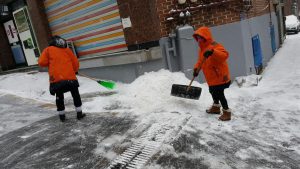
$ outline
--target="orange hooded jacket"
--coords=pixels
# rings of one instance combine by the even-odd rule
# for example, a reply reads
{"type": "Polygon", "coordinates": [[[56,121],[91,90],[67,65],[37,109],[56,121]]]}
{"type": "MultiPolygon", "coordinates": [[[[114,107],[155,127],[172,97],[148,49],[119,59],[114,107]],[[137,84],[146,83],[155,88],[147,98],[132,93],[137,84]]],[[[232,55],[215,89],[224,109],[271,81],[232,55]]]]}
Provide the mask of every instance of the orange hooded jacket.
{"type": "Polygon", "coordinates": [[[77,72],[79,68],[79,64],[78,60],[71,50],[68,48],[61,48],[53,46],[48,46],[50,47],[45,48],[39,58],[38,63],[41,67],[48,67],[49,79],[50,83],[53,83],[58,82],[64,80],[77,80],[75,72],[77,72]]]}
{"type": "Polygon", "coordinates": [[[197,41],[196,36],[199,35],[207,40],[203,43],[200,43],[199,46],[200,47],[199,52],[198,60],[196,64],[195,63],[194,68],[202,69],[206,80],[209,86],[213,86],[220,85],[227,83],[230,81],[230,75],[228,65],[226,60],[228,59],[229,55],[229,54],[221,44],[214,42],[214,41],[209,28],[207,27],[202,27],[195,31],[195,32],[193,36],[197,41]],[[206,59],[201,68],[200,67],[202,62],[204,58],[204,55],[203,55],[206,50],[210,50],[212,49],[214,50],[213,54],[206,59]]]}

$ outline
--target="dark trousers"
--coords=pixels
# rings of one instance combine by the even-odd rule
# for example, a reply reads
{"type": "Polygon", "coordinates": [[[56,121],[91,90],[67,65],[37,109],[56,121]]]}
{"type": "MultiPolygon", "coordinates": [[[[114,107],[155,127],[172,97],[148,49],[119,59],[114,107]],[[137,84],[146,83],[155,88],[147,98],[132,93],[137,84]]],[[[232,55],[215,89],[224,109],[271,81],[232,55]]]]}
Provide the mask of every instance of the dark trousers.
{"type": "MultiPolygon", "coordinates": [[[[56,94],[56,101],[57,111],[61,111],[65,110],[64,99],[64,92],[62,91],[57,91],[56,94]]],[[[78,87],[73,87],[75,88],[70,89],[71,94],[73,98],[74,106],[76,107],[80,107],[82,105],[81,98],[79,92],[78,87]]]]}
{"type": "Polygon", "coordinates": [[[221,103],[221,104],[223,108],[223,109],[227,109],[229,108],[228,105],[226,98],[224,94],[224,90],[230,86],[231,80],[230,82],[220,85],[213,86],[209,86],[209,92],[211,93],[213,100],[215,104],[219,104],[220,101],[221,103]]]}

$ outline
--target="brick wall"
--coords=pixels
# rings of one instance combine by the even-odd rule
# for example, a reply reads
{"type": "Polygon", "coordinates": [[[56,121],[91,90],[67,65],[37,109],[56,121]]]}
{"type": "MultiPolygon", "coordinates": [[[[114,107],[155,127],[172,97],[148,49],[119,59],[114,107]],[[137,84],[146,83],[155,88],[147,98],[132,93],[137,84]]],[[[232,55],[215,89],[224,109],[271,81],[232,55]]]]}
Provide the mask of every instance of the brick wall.
{"type": "MultiPolygon", "coordinates": [[[[293,4],[294,0],[285,0],[284,5],[284,14],[285,16],[290,15],[293,13],[292,10],[292,2],[293,4]]],[[[298,13],[299,11],[300,5],[300,1],[299,0],[297,1],[298,9],[298,13]]]]}
{"type": "Polygon", "coordinates": [[[11,49],[9,45],[8,39],[3,25],[4,24],[0,25],[0,37],[1,41],[0,46],[0,64],[2,68],[2,70],[6,70],[10,69],[15,68],[15,64],[12,53],[11,49]]]}
{"type": "MultiPolygon", "coordinates": [[[[265,14],[269,13],[270,9],[269,2],[268,0],[253,0],[253,7],[249,12],[249,16],[252,17],[260,16],[265,14]]],[[[273,6],[271,2],[271,9],[273,9],[273,6]]]]}
{"type": "Polygon", "coordinates": [[[293,14],[292,13],[291,9],[292,1],[292,0],[285,0],[284,9],[284,14],[285,16],[293,14]]]}
{"type": "Polygon", "coordinates": [[[159,22],[158,16],[156,10],[156,5],[153,0],[118,0],[118,4],[121,18],[125,18],[130,17],[132,23],[132,27],[124,29],[125,37],[127,45],[132,45],[139,44],[151,41],[155,41],[160,39],[160,35],[159,22]]]}
{"type": "Polygon", "coordinates": [[[27,4],[29,13],[32,23],[33,28],[35,32],[36,39],[40,49],[40,52],[42,52],[44,48],[46,48],[48,45],[48,40],[51,35],[51,32],[49,28],[48,23],[47,17],[44,11],[45,11],[43,3],[43,1],[37,1],[27,0],[27,4]]]}
{"type": "Polygon", "coordinates": [[[176,25],[181,24],[186,21],[179,18],[180,11],[186,11],[183,9],[188,9],[189,4],[193,7],[199,6],[196,8],[189,8],[189,12],[191,13],[191,17],[187,21],[191,25],[197,27],[206,26],[210,27],[240,21],[242,17],[243,19],[262,15],[268,13],[274,8],[272,4],[269,7],[269,0],[252,0],[252,9],[248,10],[242,6],[242,0],[234,0],[228,1],[224,3],[220,0],[201,0],[203,1],[198,0],[195,4],[189,3],[182,5],[178,5],[177,0],[156,0],[158,14],[159,14],[160,25],[160,29],[161,37],[167,36],[176,25]],[[175,19],[172,21],[168,21],[167,18],[172,17],[175,19]],[[179,11],[169,14],[172,9],[179,11]],[[214,2],[216,5],[209,5],[207,4],[214,2]],[[201,7],[198,5],[203,5],[201,7]]]}

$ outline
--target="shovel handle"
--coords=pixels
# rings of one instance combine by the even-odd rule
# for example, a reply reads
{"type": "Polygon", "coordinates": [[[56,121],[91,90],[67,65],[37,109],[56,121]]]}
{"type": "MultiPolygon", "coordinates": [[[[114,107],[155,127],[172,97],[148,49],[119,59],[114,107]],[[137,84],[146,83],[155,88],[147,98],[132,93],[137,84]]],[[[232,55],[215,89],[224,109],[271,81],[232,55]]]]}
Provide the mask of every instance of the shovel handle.
{"type": "Polygon", "coordinates": [[[191,85],[195,78],[195,76],[193,76],[193,77],[189,85],[190,86],[188,86],[186,91],[189,91],[191,87],[191,85]]]}
{"type": "MultiPolygon", "coordinates": [[[[186,91],[189,91],[191,87],[192,82],[193,82],[196,77],[194,75],[193,77],[189,85],[190,86],[188,86],[186,91]]],[[[200,67],[196,70],[199,71],[200,71],[204,62],[206,61],[206,60],[205,56],[204,58],[200,64],[200,67]]]]}
{"type": "Polygon", "coordinates": [[[93,78],[89,76],[78,72],[78,75],[82,76],[95,81],[98,81],[98,79],[93,78]]]}

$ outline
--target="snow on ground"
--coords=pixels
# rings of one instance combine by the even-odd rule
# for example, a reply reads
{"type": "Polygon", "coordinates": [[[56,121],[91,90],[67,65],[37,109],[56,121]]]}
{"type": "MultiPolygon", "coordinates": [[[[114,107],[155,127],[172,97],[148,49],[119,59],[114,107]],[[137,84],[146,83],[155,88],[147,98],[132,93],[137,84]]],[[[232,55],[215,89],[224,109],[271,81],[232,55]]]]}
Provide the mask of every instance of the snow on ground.
{"type": "MultiPolygon", "coordinates": [[[[94,97],[83,104],[83,111],[92,113],[115,112],[119,114],[126,114],[136,118],[137,124],[136,129],[149,127],[149,131],[156,131],[163,127],[172,128],[177,131],[183,126],[181,133],[193,132],[197,132],[201,131],[201,139],[197,142],[202,145],[207,145],[210,141],[217,141],[213,134],[219,134],[225,133],[238,137],[242,135],[243,140],[249,139],[260,146],[251,146],[237,147],[237,150],[233,156],[238,159],[245,160],[253,158],[279,162],[273,154],[265,152],[272,151],[264,146],[284,147],[288,150],[293,151],[300,155],[300,146],[298,143],[300,136],[300,65],[299,49],[300,43],[300,35],[288,36],[283,46],[272,59],[262,75],[262,79],[255,85],[247,85],[240,87],[234,82],[230,88],[225,91],[228,101],[230,107],[233,111],[233,116],[231,122],[222,122],[217,120],[218,116],[205,114],[205,110],[212,102],[207,85],[194,82],[192,86],[197,86],[203,88],[200,100],[192,100],[179,98],[170,96],[170,93],[172,84],[188,84],[190,80],[185,77],[183,73],[172,73],[167,70],[146,73],[138,78],[130,84],[117,83],[117,87],[113,90],[116,94],[94,97]],[[188,120],[187,125],[183,125],[187,118],[188,120]]],[[[34,99],[39,101],[54,103],[54,97],[49,94],[48,74],[44,73],[30,74],[22,73],[5,75],[0,76],[0,94],[8,93],[17,95],[21,97],[34,99]]],[[[180,154],[192,158],[200,156],[203,157],[205,162],[213,168],[231,168],[221,160],[226,157],[225,155],[218,157],[197,151],[190,154],[180,154]]],[[[84,94],[96,92],[107,92],[108,90],[100,86],[95,82],[83,77],[79,77],[80,86],[80,93],[84,94]]],[[[162,147],[162,153],[168,154],[177,153],[167,144],[162,147]]],[[[166,142],[170,142],[178,133],[174,133],[170,132],[165,134],[165,138],[166,142]]],[[[253,79],[259,79],[252,75],[248,77],[244,77],[244,80],[252,83],[253,79]]],[[[100,148],[94,151],[100,153],[104,151],[100,148]]],[[[241,166],[245,167],[245,164],[238,164],[241,166]]],[[[119,137],[115,140],[120,142],[119,137]]]]}
{"type": "MultiPolygon", "coordinates": [[[[48,110],[44,110],[39,106],[54,107],[56,106],[50,106],[55,104],[55,97],[49,94],[49,90],[48,73],[41,73],[31,72],[29,73],[17,73],[5,75],[0,76],[0,136],[9,132],[25,126],[37,121],[47,118],[54,115],[53,112],[49,112],[48,110]],[[30,108],[30,104],[35,104],[38,103],[39,105],[30,108]]],[[[80,92],[83,94],[98,92],[104,92],[108,91],[108,90],[94,82],[84,77],[78,77],[80,82],[80,92]]],[[[71,94],[66,92],[65,96],[66,100],[71,98],[71,94]]],[[[68,111],[72,108],[66,107],[67,111],[68,111]]]]}
{"type": "MultiPolygon", "coordinates": [[[[17,73],[5,75],[0,76],[0,92],[3,93],[7,93],[16,95],[24,98],[28,98],[33,99],[44,102],[54,102],[52,101],[56,99],[51,94],[50,96],[49,90],[48,73],[37,73],[34,72],[30,73],[17,73]]],[[[84,77],[79,76],[78,78],[80,83],[80,91],[81,93],[85,93],[101,91],[108,91],[105,88],[100,86],[96,83],[84,77]]],[[[70,93],[66,93],[65,97],[71,97],[70,93]]]]}

